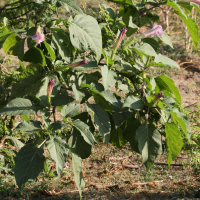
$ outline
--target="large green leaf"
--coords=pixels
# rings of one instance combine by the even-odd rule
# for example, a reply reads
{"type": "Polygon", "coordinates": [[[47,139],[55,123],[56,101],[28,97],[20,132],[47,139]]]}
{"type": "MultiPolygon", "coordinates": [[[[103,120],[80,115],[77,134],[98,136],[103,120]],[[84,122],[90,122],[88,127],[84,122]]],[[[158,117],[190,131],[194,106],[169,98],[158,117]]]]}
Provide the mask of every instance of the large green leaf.
{"type": "Polygon", "coordinates": [[[187,15],[187,13],[182,10],[175,2],[168,0],[167,1],[167,5],[168,5],[175,9],[176,10],[177,10],[176,14],[181,18],[186,25],[190,33],[192,38],[193,44],[196,50],[197,50],[197,45],[199,42],[198,27],[194,20],[187,15]]]}
{"type": "Polygon", "coordinates": [[[22,189],[24,188],[26,182],[30,179],[35,179],[44,168],[44,163],[45,159],[44,154],[43,156],[44,151],[42,148],[38,148],[36,144],[28,144],[21,148],[14,159],[15,160],[15,164],[14,171],[16,181],[19,188],[22,189]]]}
{"type": "Polygon", "coordinates": [[[102,68],[101,66],[102,78],[104,80],[102,80],[105,90],[107,90],[111,87],[116,83],[116,81],[115,77],[117,76],[115,72],[111,70],[110,71],[106,65],[105,64],[102,68]]]}
{"type": "Polygon", "coordinates": [[[72,117],[77,114],[80,108],[80,104],[69,104],[71,105],[66,105],[62,108],[61,113],[62,116],[67,118],[68,117],[72,117]]]}
{"type": "Polygon", "coordinates": [[[38,64],[41,64],[41,66],[45,66],[46,64],[45,57],[42,50],[36,47],[33,47],[27,51],[26,52],[24,55],[23,61],[24,59],[24,61],[38,64]]]}
{"type": "Polygon", "coordinates": [[[42,125],[40,121],[32,120],[28,120],[30,121],[26,121],[22,122],[19,124],[18,125],[16,128],[16,129],[26,133],[35,133],[41,130],[41,127],[42,125]]]}
{"type": "Polygon", "coordinates": [[[100,133],[103,137],[107,145],[108,145],[110,138],[111,125],[110,121],[109,116],[105,110],[101,108],[97,105],[87,103],[87,107],[89,108],[88,110],[93,112],[93,115],[94,121],[100,133]]]}
{"type": "Polygon", "coordinates": [[[87,125],[83,122],[78,119],[74,121],[73,122],[73,126],[78,130],[79,130],[84,139],[88,144],[93,145],[94,140],[95,140],[93,135],[90,131],[89,126],[87,125]]]}
{"type": "Polygon", "coordinates": [[[8,37],[7,38],[4,43],[3,45],[3,49],[6,54],[10,51],[12,55],[19,56],[17,57],[21,60],[23,60],[24,52],[24,45],[25,39],[22,39],[18,37],[14,32],[13,34],[12,34],[8,37]]]}
{"type": "Polygon", "coordinates": [[[138,142],[138,148],[143,157],[143,161],[147,169],[148,170],[154,162],[158,155],[162,153],[161,135],[153,124],[149,124],[145,123],[141,125],[140,125],[138,129],[136,131],[136,139],[138,142]]]}
{"type": "Polygon", "coordinates": [[[64,140],[57,136],[53,136],[55,137],[51,137],[51,139],[46,142],[47,146],[47,148],[49,151],[52,158],[56,163],[56,169],[59,176],[67,160],[67,155],[69,150],[65,140],[64,140]]]}
{"type": "Polygon", "coordinates": [[[175,100],[179,103],[181,104],[181,96],[178,89],[175,85],[173,80],[168,77],[164,75],[161,75],[155,78],[156,83],[160,90],[160,91],[165,90],[169,91],[169,92],[173,93],[176,99],[175,100]]]}
{"type": "Polygon", "coordinates": [[[88,144],[84,139],[80,132],[80,131],[75,128],[74,128],[68,142],[70,149],[71,152],[77,155],[83,159],[84,159],[88,158],[91,154],[91,145],[88,144]]]}
{"type": "Polygon", "coordinates": [[[66,33],[62,31],[57,31],[59,32],[54,32],[52,38],[53,42],[58,46],[58,50],[62,58],[63,59],[67,61],[68,62],[70,62],[71,51],[71,47],[69,37],[66,33]]]}
{"type": "Polygon", "coordinates": [[[70,96],[69,95],[65,90],[64,92],[61,92],[63,93],[57,95],[54,97],[52,97],[52,105],[55,106],[63,106],[70,103],[74,101],[74,99],[70,96]]]}
{"type": "Polygon", "coordinates": [[[34,64],[31,64],[24,74],[24,77],[12,87],[12,90],[10,99],[13,99],[17,97],[23,97],[29,94],[31,94],[36,95],[36,94],[41,87],[42,87],[44,80],[39,69],[38,70],[38,65],[34,64]]]}
{"type": "Polygon", "coordinates": [[[178,128],[178,126],[172,123],[166,123],[165,131],[166,135],[166,143],[168,155],[168,166],[170,166],[171,162],[178,156],[182,148],[183,144],[181,133],[178,128]]]}
{"type": "Polygon", "coordinates": [[[158,36],[164,43],[168,45],[172,48],[173,48],[173,46],[172,42],[170,38],[166,32],[164,32],[163,31],[162,36],[161,38],[158,34],[158,36]]]}
{"type": "Polygon", "coordinates": [[[71,21],[70,22],[69,29],[70,35],[70,39],[73,45],[80,50],[85,51],[89,50],[89,49],[93,50],[96,54],[96,56],[95,57],[98,62],[100,60],[102,49],[102,43],[101,30],[95,18],[92,17],[88,15],[76,15],[74,19],[71,21]]]}
{"type": "Polygon", "coordinates": [[[82,196],[82,190],[84,189],[85,185],[85,184],[82,173],[81,168],[82,159],[78,156],[77,155],[72,153],[72,161],[73,165],[74,179],[79,191],[80,196],[82,196]]]}
{"type": "Polygon", "coordinates": [[[73,82],[72,89],[73,90],[76,100],[81,100],[84,96],[85,98],[85,95],[83,91],[82,93],[79,89],[78,91],[78,86],[74,83],[73,82]]]}
{"type": "Polygon", "coordinates": [[[160,54],[156,55],[153,63],[150,63],[150,66],[168,66],[174,68],[180,68],[178,64],[176,62],[169,58],[160,54]]]}
{"type": "Polygon", "coordinates": [[[61,6],[65,8],[68,12],[72,12],[76,14],[83,14],[83,12],[79,6],[76,2],[77,1],[71,0],[52,0],[52,2],[56,7],[60,7],[61,6]]]}
{"type": "Polygon", "coordinates": [[[141,124],[139,120],[134,118],[131,118],[127,120],[126,127],[125,131],[123,133],[124,139],[125,139],[130,143],[132,150],[139,153],[138,144],[137,140],[136,139],[136,131],[139,127],[141,124]]]}
{"type": "Polygon", "coordinates": [[[32,104],[30,100],[21,98],[16,98],[18,99],[11,100],[4,108],[0,110],[0,114],[5,115],[13,116],[20,115],[28,115],[35,114],[36,112],[36,107],[32,104]]]}
{"type": "Polygon", "coordinates": [[[157,55],[153,47],[147,43],[138,44],[138,43],[132,48],[135,50],[150,56],[156,56],[157,55]]]}
{"type": "Polygon", "coordinates": [[[128,107],[129,109],[129,107],[134,110],[139,110],[143,109],[143,102],[140,98],[133,96],[128,96],[128,97],[125,101],[123,105],[123,108],[128,107]]]}

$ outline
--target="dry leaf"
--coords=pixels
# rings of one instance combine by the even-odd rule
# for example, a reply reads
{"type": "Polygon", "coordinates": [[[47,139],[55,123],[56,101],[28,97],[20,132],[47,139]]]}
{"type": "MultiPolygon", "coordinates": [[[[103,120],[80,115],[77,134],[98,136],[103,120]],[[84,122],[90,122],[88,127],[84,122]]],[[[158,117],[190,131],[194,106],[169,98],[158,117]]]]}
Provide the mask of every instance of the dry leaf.
{"type": "Polygon", "coordinates": [[[179,181],[178,184],[183,186],[187,186],[187,184],[183,183],[185,182],[179,181]]]}

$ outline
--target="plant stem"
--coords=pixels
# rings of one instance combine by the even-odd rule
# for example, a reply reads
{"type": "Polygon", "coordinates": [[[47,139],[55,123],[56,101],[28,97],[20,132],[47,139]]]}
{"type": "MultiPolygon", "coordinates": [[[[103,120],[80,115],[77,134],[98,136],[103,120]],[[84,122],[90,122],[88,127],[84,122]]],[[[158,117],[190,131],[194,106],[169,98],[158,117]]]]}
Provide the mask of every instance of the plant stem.
{"type": "Polygon", "coordinates": [[[54,122],[56,122],[56,114],[55,116],[56,112],[56,106],[54,106],[53,109],[52,114],[53,112],[54,122]]]}
{"type": "Polygon", "coordinates": [[[45,143],[49,136],[37,147],[39,148],[45,143]]]}

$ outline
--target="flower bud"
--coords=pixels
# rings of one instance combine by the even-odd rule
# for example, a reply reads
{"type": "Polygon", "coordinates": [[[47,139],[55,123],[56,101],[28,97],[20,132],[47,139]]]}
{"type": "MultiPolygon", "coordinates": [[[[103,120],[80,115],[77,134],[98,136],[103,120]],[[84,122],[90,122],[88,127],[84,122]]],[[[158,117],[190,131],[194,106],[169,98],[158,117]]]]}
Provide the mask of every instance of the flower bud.
{"type": "Polygon", "coordinates": [[[123,28],[122,29],[122,30],[115,44],[114,49],[115,50],[117,50],[122,41],[122,40],[124,36],[127,31],[127,29],[123,28]]]}
{"type": "Polygon", "coordinates": [[[74,68],[77,67],[88,64],[88,61],[86,60],[81,60],[83,61],[76,62],[69,65],[70,68],[74,68]]]}
{"type": "Polygon", "coordinates": [[[47,89],[47,101],[48,107],[50,107],[51,97],[52,92],[54,83],[55,83],[55,80],[53,79],[49,79],[49,81],[47,89]]]}
{"type": "Polygon", "coordinates": [[[153,101],[153,104],[155,104],[160,98],[164,96],[164,93],[162,91],[160,94],[159,92],[153,101]]]}

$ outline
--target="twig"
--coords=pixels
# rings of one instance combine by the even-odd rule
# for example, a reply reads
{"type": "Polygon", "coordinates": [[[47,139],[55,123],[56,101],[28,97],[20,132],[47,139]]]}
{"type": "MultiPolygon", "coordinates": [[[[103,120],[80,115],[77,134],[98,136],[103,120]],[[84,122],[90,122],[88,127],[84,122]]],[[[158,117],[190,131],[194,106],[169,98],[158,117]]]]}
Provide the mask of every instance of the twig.
{"type": "Polygon", "coordinates": [[[199,102],[196,102],[188,106],[184,107],[184,109],[192,106],[198,103],[199,102]]]}
{"type": "Polygon", "coordinates": [[[158,181],[149,182],[137,183],[133,183],[133,185],[139,185],[137,186],[142,185],[153,185],[157,183],[163,182],[165,181],[162,180],[158,181]]]}
{"type": "Polygon", "coordinates": [[[45,143],[49,136],[37,147],[39,148],[45,143]]]}
{"type": "Polygon", "coordinates": [[[163,119],[166,124],[166,121],[160,112],[159,112],[157,108],[155,108],[156,110],[160,115],[163,119]]]}
{"type": "Polygon", "coordinates": [[[54,106],[53,109],[52,114],[53,112],[54,122],[56,122],[56,114],[55,116],[56,112],[55,109],[56,111],[56,106],[54,106]]]}
{"type": "MultiPolygon", "coordinates": [[[[143,164],[139,165],[129,165],[123,164],[124,167],[127,168],[131,168],[136,169],[140,168],[144,166],[143,164]]],[[[115,166],[122,166],[121,164],[115,163],[109,163],[115,166]]]]}
{"type": "MultiPolygon", "coordinates": [[[[168,163],[154,162],[155,165],[168,165],[168,163]]],[[[170,164],[170,166],[183,166],[183,164],[170,164]]]]}

